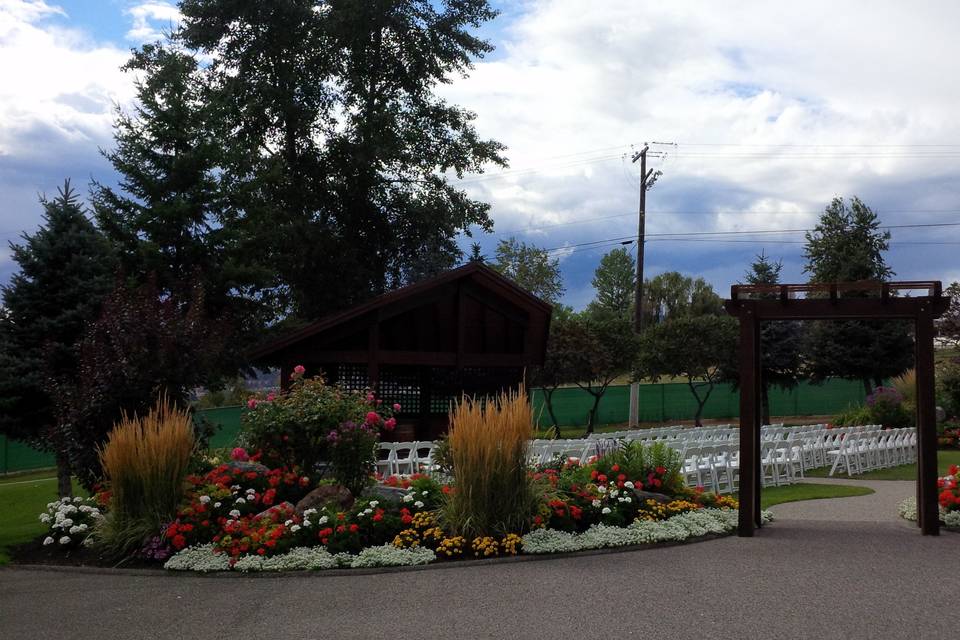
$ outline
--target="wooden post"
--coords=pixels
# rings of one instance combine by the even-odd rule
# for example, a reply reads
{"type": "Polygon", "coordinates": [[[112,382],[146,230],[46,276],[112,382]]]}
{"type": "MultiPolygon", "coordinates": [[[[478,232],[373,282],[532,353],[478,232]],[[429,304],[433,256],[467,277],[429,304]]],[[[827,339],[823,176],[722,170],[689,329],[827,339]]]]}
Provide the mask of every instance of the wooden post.
{"type": "Polygon", "coordinates": [[[760,329],[753,301],[743,300],[739,302],[740,350],[740,472],[738,536],[743,537],[753,536],[755,526],[760,526],[759,500],[760,496],[760,463],[759,456],[760,428],[758,395],[760,355],[760,329]]]}
{"type": "Polygon", "coordinates": [[[916,375],[917,397],[918,461],[918,521],[924,535],[938,535],[940,530],[937,484],[937,464],[936,413],[934,384],[933,315],[930,302],[922,302],[919,308],[916,323],[916,375]]]}

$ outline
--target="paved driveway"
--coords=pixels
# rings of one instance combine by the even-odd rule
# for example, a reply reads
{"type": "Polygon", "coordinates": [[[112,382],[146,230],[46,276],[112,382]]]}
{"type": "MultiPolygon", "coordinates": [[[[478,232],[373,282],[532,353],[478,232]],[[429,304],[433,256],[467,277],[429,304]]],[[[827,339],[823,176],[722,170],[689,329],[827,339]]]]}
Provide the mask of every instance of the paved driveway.
{"type": "Polygon", "coordinates": [[[649,638],[942,638],[956,635],[956,582],[960,534],[923,538],[915,527],[903,522],[878,523],[786,520],[763,529],[754,539],[726,538],[671,548],[474,567],[455,567],[376,575],[221,578],[182,576],[110,575],[18,569],[0,570],[0,639],[9,640],[51,638],[156,638],[160,639],[291,638],[457,638],[649,638]]]}

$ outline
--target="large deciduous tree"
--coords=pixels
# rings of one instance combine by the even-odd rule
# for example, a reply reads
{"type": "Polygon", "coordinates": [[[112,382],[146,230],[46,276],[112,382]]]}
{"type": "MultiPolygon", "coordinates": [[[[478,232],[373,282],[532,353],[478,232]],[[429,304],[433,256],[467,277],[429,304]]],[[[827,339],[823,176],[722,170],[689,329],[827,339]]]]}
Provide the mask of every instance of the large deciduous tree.
{"type": "Polygon", "coordinates": [[[737,322],[728,316],[700,315],[677,317],[649,327],[640,336],[638,354],[634,369],[634,378],[658,381],[663,377],[684,378],[697,404],[695,423],[701,427],[703,410],[715,386],[734,365],[737,346],[737,322]]]}
{"type": "MultiPolygon", "coordinates": [[[[807,363],[811,379],[816,382],[832,377],[862,380],[866,393],[870,394],[873,386],[882,384],[884,380],[901,374],[913,365],[913,341],[908,323],[897,321],[822,321],[813,324],[807,334],[807,363]]],[[[890,232],[880,230],[880,222],[875,213],[855,196],[848,205],[842,198],[835,198],[825,210],[814,230],[806,234],[805,256],[807,261],[804,271],[810,274],[810,283],[863,281],[884,281],[894,274],[884,260],[884,252],[889,249],[890,232]]],[[[851,297],[874,295],[868,292],[849,291],[842,294],[851,297]]]]}
{"type": "Polygon", "coordinates": [[[555,303],[561,298],[565,290],[563,285],[558,258],[552,257],[545,249],[523,242],[512,237],[500,241],[496,249],[494,261],[490,266],[498,271],[531,293],[548,302],[555,303]]]}
{"type": "Polygon", "coordinates": [[[937,335],[940,340],[955,347],[960,347],[960,282],[953,282],[946,290],[944,294],[950,297],[950,306],[948,310],[937,322],[937,335]]]}
{"type": "Polygon", "coordinates": [[[692,278],[677,272],[665,272],[645,281],[644,286],[644,322],[646,326],[657,324],[672,318],[686,316],[723,315],[722,299],[714,291],[710,284],[700,277],[692,278]]]}
{"type": "Polygon", "coordinates": [[[454,265],[461,256],[455,237],[475,226],[489,230],[488,207],[451,183],[447,176],[479,171],[488,163],[504,164],[501,144],[480,138],[473,127],[474,114],[438,98],[437,87],[470,70],[472,62],[492,48],[470,31],[496,15],[485,0],[452,0],[439,4],[424,0],[383,0],[375,2],[288,0],[243,3],[230,0],[184,0],[178,42],[213,58],[203,72],[216,116],[210,124],[224,147],[220,181],[228,198],[223,213],[224,226],[237,234],[244,257],[275,273],[274,283],[263,290],[279,308],[301,317],[319,316],[454,265]]]}
{"type": "Polygon", "coordinates": [[[624,248],[617,248],[607,253],[602,257],[592,280],[592,284],[595,290],[594,300],[587,306],[590,313],[610,314],[620,317],[629,317],[634,304],[636,277],[636,262],[632,255],[624,248]]]}
{"type": "Polygon", "coordinates": [[[13,258],[20,268],[8,284],[2,287],[3,310],[0,320],[0,431],[15,439],[26,441],[55,455],[58,471],[58,489],[61,495],[69,495],[71,470],[68,448],[69,425],[58,410],[49,386],[49,379],[74,379],[80,374],[76,344],[85,331],[87,323],[96,318],[102,301],[111,289],[116,265],[114,254],[108,241],[87,218],[85,210],[68,180],[54,199],[40,199],[44,209],[42,226],[35,234],[24,234],[22,244],[10,244],[13,258]]]}

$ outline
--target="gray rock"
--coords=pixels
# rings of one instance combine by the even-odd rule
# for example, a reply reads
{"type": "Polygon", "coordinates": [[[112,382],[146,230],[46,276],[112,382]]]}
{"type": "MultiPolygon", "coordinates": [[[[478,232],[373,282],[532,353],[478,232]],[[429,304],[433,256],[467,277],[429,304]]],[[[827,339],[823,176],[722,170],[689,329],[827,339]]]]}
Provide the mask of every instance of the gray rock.
{"type": "Polygon", "coordinates": [[[936,417],[936,423],[940,423],[945,421],[947,417],[946,411],[941,407],[937,406],[935,411],[936,417]]]}
{"type": "Polygon", "coordinates": [[[642,490],[634,489],[633,492],[639,504],[643,504],[648,500],[653,500],[661,504],[667,504],[674,499],[662,493],[650,492],[642,490]]]}
{"type": "Polygon", "coordinates": [[[286,514],[292,514],[295,508],[292,503],[285,501],[256,514],[255,519],[259,519],[269,517],[273,517],[274,520],[282,522],[285,518],[286,514]]]}
{"type": "Polygon", "coordinates": [[[228,464],[229,468],[240,473],[254,472],[260,475],[267,473],[270,469],[261,463],[248,461],[243,462],[241,461],[230,461],[228,464]]]}
{"type": "Polygon", "coordinates": [[[350,492],[344,486],[325,484],[319,486],[306,495],[296,504],[295,509],[297,514],[302,515],[304,511],[311,508],[321,510],[327,507],[333,507],[338,510],[345,511],[349,510],[354,504],[354,498],[350,492]]]}
{"type": "Polygon", "coordinates": [[[401,501],[407,490],[397,487],[392,487],[378,484],[370,487],[363,491],[363,495],[369,497],[377,497],[397,501],[401,501]]]}

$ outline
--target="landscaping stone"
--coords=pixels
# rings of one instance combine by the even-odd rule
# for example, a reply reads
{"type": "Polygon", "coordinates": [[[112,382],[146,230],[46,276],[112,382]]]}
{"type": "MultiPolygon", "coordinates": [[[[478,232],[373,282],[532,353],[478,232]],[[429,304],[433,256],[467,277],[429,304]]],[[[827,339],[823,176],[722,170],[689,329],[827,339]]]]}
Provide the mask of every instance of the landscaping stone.
{"type": "Polygon", "coordinates": [[[365,490],[363,495],[373,497],[378,497],[396,501],[400,501],[406,493],[406,490],[398,487],[393,487],[377,484],[365,490]]]}
{"type": "Polygon", "coordinates": [[[338,485],[328,485],[319,486],[302,498],[295,506],[295,510],[298,515],[302,515],[305,510],[313,508],[319,510],[329,506],[336,506],[339,510],[346,511],[353,507],[354,499],[351,493],[345,487],[338,485]]]}
{"type": "Polygon", "coordinates": [[[936,422],[939,423],[946,421],[947,416],[946,412],[943,407],[937,406],[936,409],[936,422]]]}
{"type": "Polygon", "coordinates": [[[242,473],[253,472],[259,475],[263,475],[269,472],[269,468],[261,463],[249,461],[229,461],[228,466],[232,469],[234,469],[242,473]]]}
{"type": "Polygon", "coordinates": [[[285,501],[256,514],[255,519],[258,519],[266,517],[271,517],[278,512],[282,516],[292,513],[295,508],[292,503],[285,501]]]}
{"type": "Polygon", "coordinates": [[[642,504],[651,499],[660,504],[667,504],[674,499],[662,493],[650,492],[642,490],[634,489],[633,492],[640,504],[642,504]]]}

